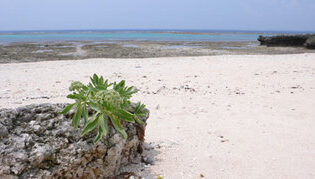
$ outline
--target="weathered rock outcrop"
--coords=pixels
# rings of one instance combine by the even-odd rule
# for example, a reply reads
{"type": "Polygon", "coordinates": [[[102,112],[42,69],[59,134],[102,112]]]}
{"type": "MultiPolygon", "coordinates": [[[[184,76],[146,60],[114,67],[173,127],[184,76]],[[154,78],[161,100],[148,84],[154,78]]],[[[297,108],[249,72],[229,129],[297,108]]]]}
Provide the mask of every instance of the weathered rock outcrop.
{"type": "MultiPolygon", "coordinates": [[[[65,104],[41,104],[39,105],[30,105],[14,109],[0,109],[0,178],[53,178],[61,176],[67,178],[104,178],[116,175],[120,167],[126,165],[132,161],[136,162],[140,160],[140,154],[142,149],[142,145],[145,126],[138,126],[137,124],[125,123],[124,127],[128,135],[128,139],[122,139],[118,133],[111,127],[108,135],[95,145],[93,143],[93,139],[96,133],[91,133],[81,138],[78,130],[74,129],[71,124],[71,113],[65,116],[58,113],[62,110],[65,104]]],[[[147,116],[141,120],[146,121],[149,115],[149,111],[147,111],[147,116]]]]}
{"type": "Polygon", "coordinates": [[[261,45],[272,46],[288,46],[303,47],[307,40],[309,38],[315,34],[306,34],[304,35],[287,35],[269,36],[259,36],[257,40],[259,41],[261,45]]]}
{"type": "Polygon", "coordinates": [[[306,44],[305,42],[305,47],[311,49],[315,49],[315,35],[307,39],[306,44]]]}

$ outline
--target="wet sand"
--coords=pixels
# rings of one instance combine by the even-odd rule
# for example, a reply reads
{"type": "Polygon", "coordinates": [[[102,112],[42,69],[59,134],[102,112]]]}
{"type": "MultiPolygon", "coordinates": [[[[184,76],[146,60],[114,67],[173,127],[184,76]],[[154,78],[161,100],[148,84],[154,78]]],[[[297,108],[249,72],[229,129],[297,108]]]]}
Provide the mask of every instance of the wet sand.
{"type": "Polygon", "coordinates": [[[20,43],[0,44],[0,63],[16,63],[41,61],[64,60],[73,60],[93,58],[139,58],[162,57],[173,57],[196,56],[234,55],[244,55],[273,54],[287,54],[312,53],[315,51],[302,48],[278,47],[270,47],[260,46],[257,41],[225,42],[217,42],[179,41],[175,42],[161,41],[134,41],[75,41],[53,42],[28,42],[20,43]]]}

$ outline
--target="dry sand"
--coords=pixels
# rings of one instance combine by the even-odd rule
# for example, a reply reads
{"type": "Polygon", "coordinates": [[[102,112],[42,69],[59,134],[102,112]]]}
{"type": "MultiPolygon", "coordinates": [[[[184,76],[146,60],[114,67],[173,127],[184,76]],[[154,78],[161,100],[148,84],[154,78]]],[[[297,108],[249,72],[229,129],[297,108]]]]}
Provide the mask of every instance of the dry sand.
{"type": "Polygon", "coordinates": [[[315,178],[315,54],[298,54],[296,55],[255,55],[196,57],[155,58],[145,59],[95,59],[71,61],[57,61],[11,64],[0,64],[0,107],[5,108],[34,103],[53,102],[70,102],[65,97],[69,85],[72,80],[88,81],[88,77],[94,73],[100,74],[111,80],[127,79],[127,84],[137,86],[141,91],[132,99],[143,101],[151,111],[151,116],[148,122],[146,137],[147,145],[154,149],[147,151],[154,160],[154,164],[150,166],[134,165],[132,169],[141,175],[150,178],[160,175],[166,178],[200,178],[202,174],[206,178],[315,178]]]}

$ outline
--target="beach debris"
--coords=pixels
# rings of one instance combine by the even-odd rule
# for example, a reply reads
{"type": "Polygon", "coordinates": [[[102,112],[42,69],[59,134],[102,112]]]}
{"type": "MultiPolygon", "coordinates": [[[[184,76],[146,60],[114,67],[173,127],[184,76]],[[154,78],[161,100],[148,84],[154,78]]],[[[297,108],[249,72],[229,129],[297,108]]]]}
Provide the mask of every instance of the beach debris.
{"type": "Polygon", "coordinates": [[[290,87],[292,89],[301,89],[303,88],[299,85],[290,87]]]}
{"type": "Polygon", "coordinates": [[[163,86],[159,88],[156,92],[152,92],[153,94],[157,94],[161,92],[163,89],[167,89],[167,87],[165,86],[163,86]]]}
{"type": "Polygon", "coordinates": [[[50,99],[50,97],[46,96],[42,96],[38,97],[30,97],[30,99],[50,99]]]}
{"type": "Polygon", "coordinates": [[[240,95],[244,95],[245,93],[240,91],[240,89],[236,89],[234,90],[235,94],[240,95]]]}
{"type": "Polygon", "coordinates": [[[217,136],[220,138],[220,142],[225,143],[223,142],[228,142],[229,140],[228,139],[224,139],[224,136],[220,135],[217,136]]]}
{"type": "Polygon", "coordinates": [[[180,86],[180,88],[186,90],[184,91],[196,92],[196,90],[188,85],[187,84],[185,85],[180,86]]]}

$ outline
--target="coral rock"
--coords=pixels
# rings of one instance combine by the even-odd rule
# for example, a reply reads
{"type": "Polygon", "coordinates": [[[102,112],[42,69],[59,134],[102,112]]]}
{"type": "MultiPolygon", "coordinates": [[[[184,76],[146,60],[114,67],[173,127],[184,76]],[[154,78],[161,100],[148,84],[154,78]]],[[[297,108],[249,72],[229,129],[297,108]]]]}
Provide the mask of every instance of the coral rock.
{"type": "MultiPolygon", "coordinates": [[[[56,177],[73,178],[101,178],[112,177],[118,174],[120,167],[141,159],[138,148],[142,146],[142,140],[139,139],[137,131],[138,124],[126,123],[123,124],[128,136],[127,140],[122,138],[110,125],[108,135],[100,140],[97,144],[93,144],[93,139],[96,134],[96,130],[80,138],[80,131],[73,128],[71,124],[71,117],[74,113],[67,115],[58,114],[67,104],[41,104],[37,105],[30,105],[14,109],[0,109],[0,178],[52,178],[56,177]]],[[[149,112],[147,109],[147,116],[141,120],[145,122],[148,118],[149,112]]]]}

